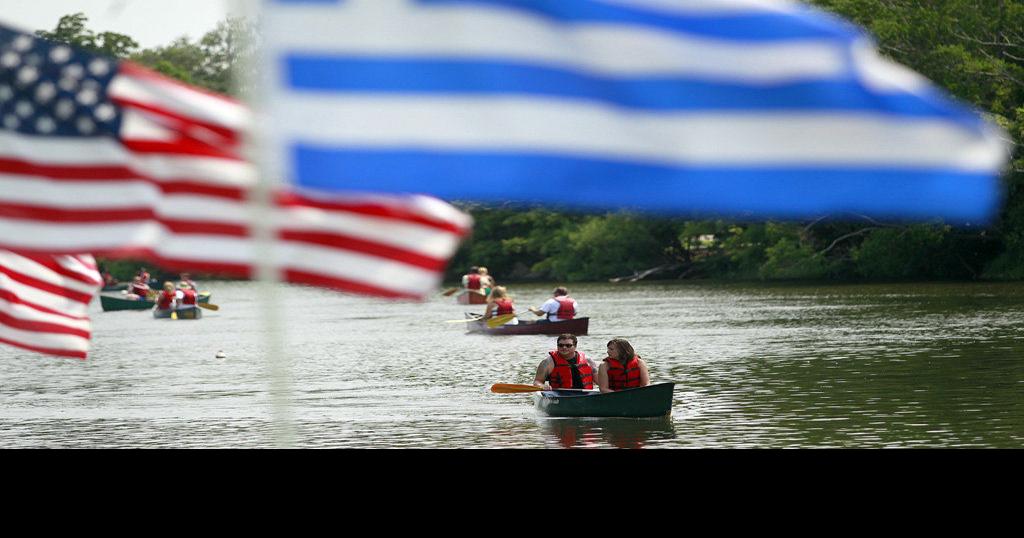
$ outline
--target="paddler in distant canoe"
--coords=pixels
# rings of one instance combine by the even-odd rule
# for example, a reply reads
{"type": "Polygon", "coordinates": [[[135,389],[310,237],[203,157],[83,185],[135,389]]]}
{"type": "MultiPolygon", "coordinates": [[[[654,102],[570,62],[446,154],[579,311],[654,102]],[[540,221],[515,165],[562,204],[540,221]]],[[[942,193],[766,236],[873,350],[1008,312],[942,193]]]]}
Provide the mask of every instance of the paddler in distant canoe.
{"type": "Polygon", "coordinates": [[[602,393],[619,391],[631,388],[638,388],[650,385],[649,373],[645,361],[638,356],[629,342],[624,339],[616,338],[609,341],[607,345],[608,356],[604,360],[598,370],[597,377],[599,389],[602,393]]]}
{"type": "Polygon", "coordinates": [[[480,275],[480,279],[482,290],[485,294],[489,296],[492,290],[496,285],[494,278],[490,275],[487,267],[480,266],[478,269],[478,274],[480,275]]]}
{"type": "Polygon", "coordinates": [[[529,310],[538,316],[546,316],[545,321],[553,322],[572,319],[578,315],[579,311],[577,301],[570,297],[567,288],[560,286],[554,290],[552,298],[543,303],[539,309],[531,307],[529,310]]]}
{"type": "Polygon", "coordinates": [[[488,298],[487,304],[484,314],[484,320],[489,319],[494,317],[512,315],[511,319],[502,325],[518,325],[519,321],[517,317],[514,316],[515,312],[515,307],[510,295],[504,286],[497,286],[492,291],[488,298]]]}
{"type": "Polygon", "coordinates": [[[568,389],[593,389],[594,379],[599,369],[592,359],[587,358],[583,352],[577,350],[577,337],[573,334],[566,333],[558,336],[556,340],[557,349],[548,352],[548,356],[538,366],[533,385],[548,390],[563,388],[568,389]]]}
{"type": "Polygon", "coordinates": [[[141,276],[135,275],[126,291],[126,298],[134,300],[145,300],[150,293],[151,289],[145,281],[143,281],[141,276]]]}
{"type": "Polygon", "coordinates": [[[162,291],[157,296],[155,310],[167,310],[176,309],[178,301],[177,291],[174,284],[169,281],[164,283],[162,291]]]}
{"type": "Polygon", "coordinates": [[[178,289],[176,292],[176,297],[180,308],[186,308],[190,307],[194,308],[198,307],[198,294],[191,284],[185,281],[178,282],[178,289]]]}
{"type": "Polygon", "coordinates": [[[462,277],[462,288],[482,292],[482,279],[477,266],[472,266],[467,274],[462,277]]]}
{"type": "Polygon", "coordinates": [[[179,288],[181,288],[180,283],[188,284],[190,288],[198,293],[198,287],[196,283],[191,279],[190,273],[186,272],[181,272],[179,280],[179,288]]]}

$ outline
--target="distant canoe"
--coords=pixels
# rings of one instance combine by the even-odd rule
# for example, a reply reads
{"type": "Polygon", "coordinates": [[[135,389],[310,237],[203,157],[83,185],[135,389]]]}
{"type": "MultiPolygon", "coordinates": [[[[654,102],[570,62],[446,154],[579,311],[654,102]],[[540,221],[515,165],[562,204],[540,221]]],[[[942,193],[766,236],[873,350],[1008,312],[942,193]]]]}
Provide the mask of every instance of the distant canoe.
{"type": "Polygon", "coordinates": [[[624,417],[639,418],[667,416],[671,413],[674,383],[668,382],[608,393],[601,393],[597,391],[578,391],[564,390],[544,391],[534,394],[536,408],[547,415],[557,417],[624,417]]]}
{"type": "MultiPolygon", "coordinates": [[[[99,294],[101,305],[103,311],[138,310],[147,310],[152,309],[155,305],[155,301],[128,299],[122,296],[109,295],[99,294]]],[[[211,295],[211,292],[200,292],[198,300],[201,303],[208,303],[211,295]]]]}
{"type": "Polygon", "coordinates": [[[168,309],[164,310],[158,309],[153,309],[153,317],[159,319],[172,319],[172,313],[176,313],[176,319],[201,319],[202,315],[202,308],[194,306],[175,309],[168,309]]]}
{"type": "MultiPolygon", "coordinates": [[[[541,320],[520,320],[517,325],[503,325],[493,328],[488,328],[482,318],[478,321],[468,322],[467,326],[468,332],[495,335],[520,335],[535,334],[556,335],[566,333],[578,335],[587,335],[589,326],[589,317],[584,317],[554,322],[549,322],[541,320]]],[[[466,317],[472,317],[476,315],[467,313],[466,317]]]]}
{"type": "Polygon", "coordinates": [[[117,291],[124,290],[128,288],[129,283],[125,282],[123,283],[119,283],[107,285],[102,288],[101,291],[117,291]]]}
{"type": "Polygon", "coordinates": [[[483,292],[475,290],[469,290],[464,290],[456,296],[456,302],[459,304],[486,304],[487,300],[487,296],[483,292]]]}

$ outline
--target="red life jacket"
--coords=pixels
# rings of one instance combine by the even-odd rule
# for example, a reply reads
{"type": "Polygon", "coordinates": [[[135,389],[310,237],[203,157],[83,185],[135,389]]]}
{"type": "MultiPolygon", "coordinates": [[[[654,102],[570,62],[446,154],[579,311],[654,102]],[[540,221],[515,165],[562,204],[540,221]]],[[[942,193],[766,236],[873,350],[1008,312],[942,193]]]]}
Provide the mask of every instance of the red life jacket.
{"type": "Polygon", "coordinates": [[[592,389],[594,372],[586,358],[583,352],[577,351],[577,369],[580,375],[582,383],[582,387],[573,387],[572,368],[569,362],[565,359],[556,351],[550,351],[549,354],[554,361],[554,367],[548,377],[549,384],[553,388],[575,388],[592,389]]]}
{"type": "Polygon", "coordinates": [[[157,298],[157,308],[164,310],[171,308],[172,303],[176,296],[176,292],[163,290],[160,293],[157,298]]]}
{"type": "Polygon", "coordinates": [[[574,300],[567,296],[562,296],[554,298],[559,304],[559,309],[555,315],[561,320],[573,319],[575,316],[575,309],[573,305],[574,300]]]}
{"type": "Polygon", "coordinates": [[[477,290],[481,289],[481,278],[479,274],[469,274],[467,283],[466,288],[473,290],[477,290]]]}
{"type": "Polygon", "coordinates": [[[181,303],[184,305],[197,305],[197,293],[192,289],[182,289],[183,297],[181,303]]]}
{"type": "Polygon", "coordinates": [[[495,301],[497,308],[495,315],[501,315],[510,314],[514,313],[514,308],[513,303],[511,299],[500,299],[495,301]]]}
{"type": "Polygon", "coordinates": [[[136,285],[134,282],[130,287],[130,292],[145,298],[150,290],[150,288],[146,285],[136,285]]]}
{"type": "Polygon", "coordinates": [[[641,373],[639,361],[639,356],[635,356],[625,364],[615,359],[607,358],[605,360],[608,364],[608,376],[609,388],[614,391],[618,391],[624,389],[641,387],[641,373]]]}

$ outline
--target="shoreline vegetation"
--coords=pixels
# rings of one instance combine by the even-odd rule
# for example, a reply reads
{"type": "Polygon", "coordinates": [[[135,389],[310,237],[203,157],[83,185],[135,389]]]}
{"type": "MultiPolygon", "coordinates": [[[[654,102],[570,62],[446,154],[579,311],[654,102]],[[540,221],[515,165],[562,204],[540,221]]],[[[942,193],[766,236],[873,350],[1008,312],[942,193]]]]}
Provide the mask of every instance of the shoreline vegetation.
{"type": "MultiPolygon", "coordinates": [[[[894,0],[815,0],[810,3],[857,23],[871,34],[882,54],[924,75],[957,98],[979,110],[1007,131],[1012,143],[1010,164],[1004,172],[1005,198],[992,223],[952,225],[941,222],[911,223],[879,220],[852,214],[832,214],[801,222],[748,222],[713,218],[651,217],[629,212],[629,207],[613,212],[593,213],[519,205],[452,202],[475,217],[474,229],[449,264],[444,281],[455,282],[472,265],[486,265],[499,281],[620,282],[659,279],[852,282],[948,280],[987,281],[1024,280],[1024,159],[1020,144],[1024,133],[1024,3],[995,2],[980,10],[975,1],[951,0],[939,3],[913,3],[894,0]]],[[[87,19],[81,13],[62,17],[54,31],[39,31],[40,36],[137,62],[188,83],[237,96],[248,92],[231,84],[231,72],[253,52],[242,37],[257,35],[254,27],[238,19],[228,19],[194,43],[183,37],[163,47],[141,50],[129,35],[87,30],[87,19]]],[[[168,275],[149,262],[97,258],[118,279],[124,280],[142,265],[168,275]]],[[[571,204],[571,191],[559,198],[571,204]]]]}

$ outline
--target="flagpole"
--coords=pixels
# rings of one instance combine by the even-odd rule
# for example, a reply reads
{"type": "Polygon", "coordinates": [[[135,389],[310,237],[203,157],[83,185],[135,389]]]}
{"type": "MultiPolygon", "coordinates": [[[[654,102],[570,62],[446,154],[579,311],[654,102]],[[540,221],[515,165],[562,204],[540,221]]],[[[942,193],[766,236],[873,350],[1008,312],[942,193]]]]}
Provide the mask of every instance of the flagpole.
{"type": "MultiPolygon", "coordinates": [[[[266,160],[266,132],[264,128],[266,96],[263,82],[257,72],[258,62],[254,61],[256,55],[240,54],[236,64],[239,75],[232,78],[237,94],[249,104],[253,114],[253,127],[243,134],[243,151],[247,161],[255,165],[256,182],[249,203],[253,244],[253,274],[259,299],[256,303],[260,309],[264,335],[263,360],[267,378],[271,413],[271,441],[275,448],[291,448],[296,444],[292,408],[292,375],[285,349],[285,325],[281,307],[281,292],[279,284],[282,280],[279,265],[276,261],[275,237],[277,224],[274,208],[274,193],[278,180],[266,160]]],[[[231,0],[231,13],[250,23],[259,20],[258,0],[231,0]]],[[[250,50],[256,45],[246,43],[250,50]]]]}

